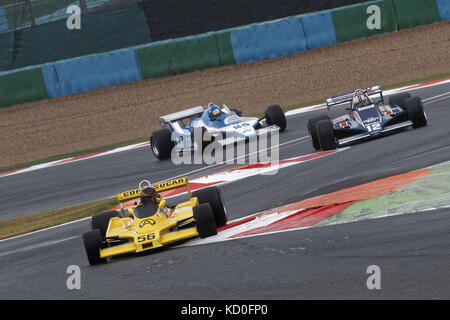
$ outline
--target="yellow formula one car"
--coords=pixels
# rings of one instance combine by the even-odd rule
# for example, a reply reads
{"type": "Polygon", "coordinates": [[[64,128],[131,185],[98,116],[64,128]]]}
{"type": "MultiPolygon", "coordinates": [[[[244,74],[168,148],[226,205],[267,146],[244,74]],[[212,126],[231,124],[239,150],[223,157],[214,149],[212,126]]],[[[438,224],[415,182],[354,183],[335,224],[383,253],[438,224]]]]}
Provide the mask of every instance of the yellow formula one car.
{"type": "Polygon", "coordinates": [[[226,224],[227,220],[226,210],[221,192],[217,187],[212,187],[195,191],[191,194],[187,178],[180,178],[152,185],[146,180],[142,181],[137,189],[119,193],[117,197],[120,204],[120,210],[101,213],[93,216],[91,222],[92,230],[84,233],[82,237],[89,262],[92,265],[104,262],[110,257],[128,253],[136,253],[163,247],[180,241],[198,236],[202,238],[217,234],[217,228],[226,224]],[[157,193],[179,187],[186,187],[189,197],[188,201],[180,203],[174,207],[168,207],[166,201],[157,193]],[[154,191],[156,197],[154,203],[143,203],[142,198],[143,189],[154,191]],[[134,205],[125,209],[123,203],[136,198],[134,205]],[[139,197],[141,200],[138,204],[139,197]]]}

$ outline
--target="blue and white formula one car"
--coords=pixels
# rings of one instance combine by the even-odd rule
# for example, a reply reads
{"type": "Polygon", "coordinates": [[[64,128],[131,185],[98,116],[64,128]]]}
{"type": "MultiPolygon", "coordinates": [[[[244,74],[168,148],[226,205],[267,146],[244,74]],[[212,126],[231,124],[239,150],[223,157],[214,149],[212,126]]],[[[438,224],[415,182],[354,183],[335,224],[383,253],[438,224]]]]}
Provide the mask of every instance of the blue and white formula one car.
{"type": "Polygon", "coordinates": [[[328,115],[322,115],[308,119],[307,126],[312,146],[317,150],[331,150],[343,145],[356,141],[373,138],[381,136],[385,133],[411,126],[414,128],[422,127],[427,125],[427,118],[423,108],[421,98],[417,97],[412,97],[406,92],[393,95],[389,98],[389,103],[385,105],[383,95],[380,85],[365,89],[359,89],[354,92],[335,97],[330,98],[326,100],[328,115]],[[349,104],[351,105],[345,109],[349,112],[342,116],[335,118],[331,118],[331,108],[335,106],[349,104]],[[378,96],[378,100],[372,100],[371,96],[378,96]]]}
{"type": "Polygon", "coordinates": [[[284,131],[286,128],[286,118],[284,113],[279,105],[273,105],[268,107],[265,112],[265,116],[260,118],[254,117],[243,117],[241,112],[234,109],[230,109],[225,105],[219,106],[213,103],[209,103],[208,107],[200,106],[160,117],[159,122],[163,129],[153,132],[150,138],[150,145],[154,155],[160,160],[170,158],[173,147],[177,152],[192,151],[202,151],[211,141],[216,141],[223,146],[245,140],[265,134],[269,135],[273,132],[278,131],[284,131]]]}

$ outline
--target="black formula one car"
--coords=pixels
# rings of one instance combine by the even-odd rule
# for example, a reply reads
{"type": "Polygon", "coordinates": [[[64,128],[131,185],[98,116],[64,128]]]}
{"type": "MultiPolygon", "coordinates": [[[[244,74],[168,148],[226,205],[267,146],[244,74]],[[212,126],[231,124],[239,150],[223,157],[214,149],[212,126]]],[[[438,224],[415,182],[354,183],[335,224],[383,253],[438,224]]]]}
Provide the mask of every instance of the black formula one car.
{"type": "Polygon", "coordinates": [[[413,97],[407,92],[392,95],[389,99],[389,103],[385,104],[383,95],[380,85],[365,89],[359,89],[354,92],[326,99],[328,115],[324,115],[318,116],[308,119],[307,124],[308,131],[312,145],[317,150],[331,150],[355,141],[379,137],[385,133],[407,127],[419,128],[427,125],[427,118],[424,110],[422,101],[420,97],[413,97]],[[331,108],[335,106],[349,104],[346,109],[348,113],[336,118],[332,118],[331,113],[331,108]],[[378,96],[378,100],[373,100],[372,96],[378,96]]]}

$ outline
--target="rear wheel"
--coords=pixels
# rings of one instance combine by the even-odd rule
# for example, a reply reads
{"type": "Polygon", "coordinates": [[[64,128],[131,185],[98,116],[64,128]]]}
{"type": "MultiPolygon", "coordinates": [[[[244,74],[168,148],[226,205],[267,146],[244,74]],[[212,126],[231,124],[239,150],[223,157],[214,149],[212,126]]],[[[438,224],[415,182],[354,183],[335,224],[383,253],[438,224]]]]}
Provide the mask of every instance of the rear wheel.
{"type": "Polygon", "coordinates": [[[212,136],[208,134],[206,128],[202,127],[200,128],[195,128],[191,133],[191,140],[193,144],[194,150],[194,152],[198,152],[199,154],[203,154],[203,150],[212,142],[213,138],[212,136]]]}
{"type": "Polygon", "coordinates": [[[424,110],[423,105],[421,98],[417,97],[414,97],[406,99],[405,103],[407,116],[408,120],[411,120],[413,124],[413,128],[417,128],[422,127],[427,125],[427,118],[424,110]]]}
{"type": "Polygon", "coordinates": [[[103,246],[102,236],[100,230],[94,230],[83,233],[82,237],[89,264],[92,265],[98,264],[102,262],[106,262],[106,258],[101,259],[100,254],[100,250],[103,246]]]}
{"type": "Polygon", "coordinates": [[[321,120],[316,123],[316,128],[320,145],[320,148],[325,151],[328,150],[332,150],[337,148],[336,140],[334,134],[333,126],[330,120],[326,119],[327,120],[321,120]]]}
{"type": "Polygon", "coordinates": [[[393,107],[397,105],[403,109],[404,110],[406,110],[406,102],[405,104],[406,99],[410,98],[411,96],[409,93],[405,92],[397,94],[391,96],[389,99],[389,104],[392,108],[393,107]]]}
{"type": "Polygon", "coordinates": [[[221,192],[219,188],[215,187],[210,187],[204,189],[198,190],[192,193],[192,196],[198,198],[200,204],[205,203],[209,203],[213,211],[217,227],[221,226],[226,225],[228,219],[223,197],[221,192]]]}
{"type": "Polygon", "coordinates": [[[232,111],[236,113],[239,117],[242,117],[242,113],[243,114],[241,110],[233,109],[229,110],[232,111]]]}
{"type": "Polygon", "coordinates": [[[286,128],[287,124],[285,114],[281,107],[278,105],[272,105],[267,108],[265,112],[266,120],[267,124],[270,125],[277,125],[280,129],[280,131],[284,131],[286,128]]]}
{"type": "Polygon", "coordinates": [[[203,203],[193,208],[194,217],[196,224],[197,230],[200,237],[201,238],[212,236],[217,234],[217,228],[213,211],[209,203],[203,203]]]}
{"type": "Polygon", "coordinates": [[[94,230],[100,230],[102,236],[105,237],[106,235],[109,223],[109,220],[114,217],[120,217],[120,214],[116,211],[107,211],[109,212],[105,212],[94,215],[91,219],[91,229],[94,230]]]}
{"type": "Polygon", "coordinates": [[[167,159],[171,157],[171,152],[174,146],[174,143],[171,138],[172,134],[170,130],[166,128],[153,132],[150,138],[150,146],[155,157],[160,160],[167,159]]]}
{"type": "Polygon", "coordinates": [[[321,116],[314,117],[307,120],[307,127],[310,139],[312,145],[316,150],[320,150],[320,145],[318,137],[316,125],[318,121],[325,120],[329,120],[329,117],[326,115],[319,115],[321,116]]]}

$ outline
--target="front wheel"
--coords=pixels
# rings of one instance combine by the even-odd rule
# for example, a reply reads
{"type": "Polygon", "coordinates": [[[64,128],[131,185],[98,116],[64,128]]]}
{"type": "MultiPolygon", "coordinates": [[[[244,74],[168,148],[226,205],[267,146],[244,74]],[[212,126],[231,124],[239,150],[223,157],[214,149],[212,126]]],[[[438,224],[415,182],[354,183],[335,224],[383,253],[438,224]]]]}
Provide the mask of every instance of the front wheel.
{"type": "Polygon", "coordinates": [[[286,129],[287,123],[284,111],[282,109],[279,105],[272,105],[267,108],[265,112],[266,121],[268,125],[277,125],[280,129],[280,131],[284,131],[286,129]]]}
{"type": "Polygon", "coordinates": [[[107,211],[109,212],[105,212],[94,215],[91,219],[91,229],[94,230],[100,230],[102,237],[106,236],[107,231],[109,224],[109,220],[114,217],[120,217],[120,214],[116,211],[107,211]]]}
{"type": "Polygon", "coordinates": [[[320,150],[320,144],[318,136],[316,124],[320,121],[323,120],[329,120],[329,117],[326,115],[321,115],[308,119],[307,122],[307,126],[308,132],[310,139],[310,141],[312,145],[315,150],[320,150]]]}
{"type": "Polygon", "coordinates": [[[89,264],[92,265],[98,264],[102,262],[106,262],[106,259],[100,257],[100,250],[103,246],[102,236],[100,230],[94,230],[83,233],[82,237],[89,264]]]}
{"type": "Polygon", "coordinates": [[[317,122],[316,127],[318,138],[320,144],[320,148],[324,151],[336,149],[337,147],[336,139],[334,135],[334,131],[332,123],[330,120],[326,119],[327,120],[322,120],[317,122]]]}
{"type": "Polygon", "coordinates": [[[194,218],[196,222],[197,231],[201,239],[202,238],[209,237],[217,234],[217,228],[213,211],[209,203],[203,203],[193,208],[193,212],[194,218]]]}
{"type": "Polygon", "coordinates": [[[391,96],[389,99],[389,105],[392,107],[398,106],[404,110],[406,109],[406,100],[412,96],[407,92],[403,92],[391,96]]]}
{"type": "Polygon", "coordinates": [[[413,128],[417,128],[422,127],[427,125],[427,118],[424,110],[423,105],[421,98],[417,97],[413,97],[405,100],[406,111],[408,120],[410,120],[413,124],[413,128]]]}
{"type": "Polygon", "coordinates": [[[150,146],[155,157],[160,160],[167,159],[171,157],[171,152],[174,146],[174,141],[172,141],[172,132],[166,128],[153,132],[150,138],[150,146]]]}
{"type": "Polygon", "coordinates": [[[197,197],[200,204],[205,203],[209,203],[213,211],[217,227],[222,227],[220,226],[226,225],[228,218],[227,213],[222,194],[219,188],[215,187],[211,187],[195,191],[192,193],[192,197],[197,197]]]}

